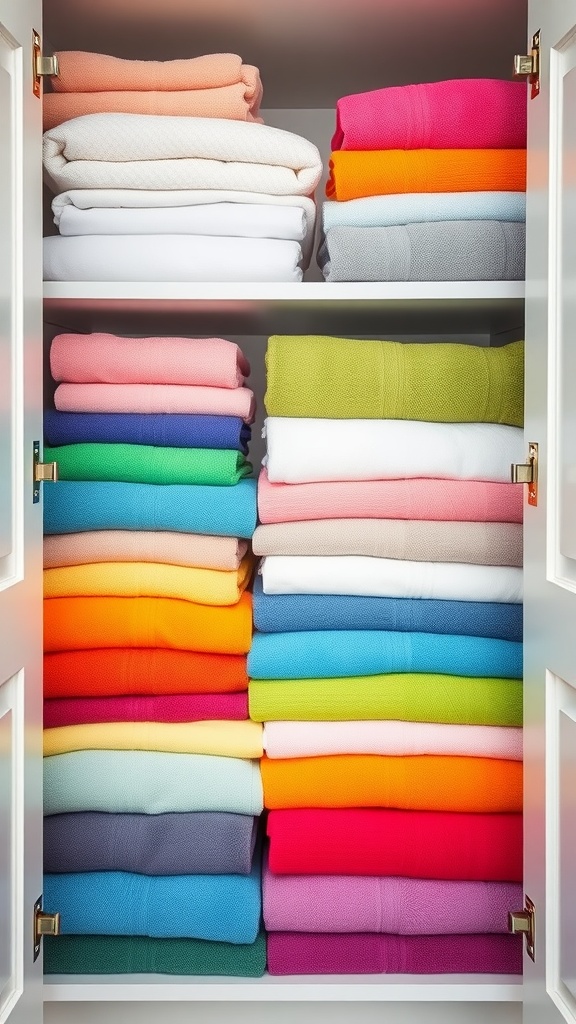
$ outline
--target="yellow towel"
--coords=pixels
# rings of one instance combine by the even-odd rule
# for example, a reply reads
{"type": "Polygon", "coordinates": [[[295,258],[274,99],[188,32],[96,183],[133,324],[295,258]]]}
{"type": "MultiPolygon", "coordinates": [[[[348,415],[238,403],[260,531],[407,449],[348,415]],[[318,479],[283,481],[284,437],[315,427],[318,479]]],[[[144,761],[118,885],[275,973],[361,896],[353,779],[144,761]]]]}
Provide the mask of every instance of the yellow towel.
{"type": "Polygon", "coordinates": [[[65,726],[44,730],[44,757],[88,749],[115,750],[137,750],[227,756],[237,758],[261,758],[263,754],[262,736],[264,728],[259,724],[249,721],[235,721],[218,720],[187,723],[127,722],[65,726]]]}

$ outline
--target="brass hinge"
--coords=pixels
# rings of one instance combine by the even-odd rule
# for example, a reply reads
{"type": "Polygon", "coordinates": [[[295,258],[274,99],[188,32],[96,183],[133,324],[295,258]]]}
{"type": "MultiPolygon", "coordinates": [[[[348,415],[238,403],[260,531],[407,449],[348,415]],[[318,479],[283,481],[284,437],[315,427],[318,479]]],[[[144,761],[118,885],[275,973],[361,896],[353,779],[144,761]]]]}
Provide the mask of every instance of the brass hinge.
{"type": "Polygon", "coordinates": [[[514,77],[519,78],[526,78],[531,86],[531,99],[533,99],[540,93],[540,60],[541,38],[540,29],[534,35],[532,39],[531,53],[528,55],[522,55],[516,54],[514,57],[514,77]]]}
{"type": "Polygon", "coordinates": [[[526,952],[531,959],[535,962],[535,929],[536,925],[535,916],[535,907],[530,898],[526,896],[524,910],[509,913],[508,918],[508,930],[513,934],[524,934],[526,939],[526,952]]]}
{"type": "Polygon", "coordinates": [[[528,463],[511,465],[511,479],[512,483],[528,484],[528,505],[537,506],[538,494],[538,443],[529,442],[528,463]]]}
{"type": "Polygon", "coordinates": [[[40,483],[45,482],[54,482],[58,480],[58,466],[57,462],[43,463],[40,460],[40,446],[39,441],[33,441],[33,503],[38,503],[40,496],[40,483]]]}
{"type": "Polygon", "coordinates": [[[47,913],[42,910],[42,896],[40,896],[34,905],[33,950],[33,958],[35,962],[39,956],[42,937],[45,935],[60,935],[60,913],[47,913]]]}
{"type": "Polygon", "coordinates": [[[41,36],[33,29],[32,51],[33,59],[33,92],[36,97],[41,97],[41,81],[42,77],[53,77],[59,75],[59,65],[57,56],[53,55],[47,56],[42,56],[41,36]]]}

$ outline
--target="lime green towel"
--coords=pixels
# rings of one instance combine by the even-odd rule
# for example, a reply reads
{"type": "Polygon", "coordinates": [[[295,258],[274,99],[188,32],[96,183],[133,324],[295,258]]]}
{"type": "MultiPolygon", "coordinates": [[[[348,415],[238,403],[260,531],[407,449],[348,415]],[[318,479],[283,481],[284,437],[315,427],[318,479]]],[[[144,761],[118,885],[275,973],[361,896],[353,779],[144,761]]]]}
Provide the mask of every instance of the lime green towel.
{"type": "Polygon", "coordinates": [[[157,447],[117,443],[83,443],[43,449],[45,461],[57,461],[60,479],[80,481],[110,481],[153,484],[233,485],[251,472],[252,466],[239,451],[231,450],[157,447]]]}
{"type": "Polygon", "coordinates": [[[405,673],[328,679],[274,680],[250,680],[249,689],[250,718],[258,722],[279,720],[300,721],[398,720],[455,724],[517,726],[522,725],[522,682],[512,679],[405,673]]]}
{"type": "Polygon", "coordinates": [[[269,416],[350,419],[399,419],[435,422],[487,422],[521,426],[523,422],[523,341],[501,347],[489,348],[459,344],[406,344],[383,341],[360,341],[320,336],[274,336],[269,339],[266,358],[267,374],[266,410],[269,416]]]}

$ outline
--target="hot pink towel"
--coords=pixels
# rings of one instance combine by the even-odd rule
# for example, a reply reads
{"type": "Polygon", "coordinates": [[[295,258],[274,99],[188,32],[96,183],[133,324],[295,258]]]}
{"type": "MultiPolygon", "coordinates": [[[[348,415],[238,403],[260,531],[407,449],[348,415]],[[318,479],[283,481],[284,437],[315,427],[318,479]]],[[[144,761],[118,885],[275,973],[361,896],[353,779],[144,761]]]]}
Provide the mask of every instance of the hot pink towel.
{"type": "Polygon", "coordinates": [[[523,83],[491,79],[462,79],[386,88],[344,97],[337,102],[337,126],[332,142],[332,150],[471,149],[503,149],[524,148],[526,144],[526,93],[523,83]]]}
{"type": "Polygon", "coordinates": [[[57,388],[53,397],[57,410],[70,412],[115,413],[169,413],[223,415],[241,417],[247,424],[254,420],[255,405],[253,392],[243,387],[233,389],[212,387],[162,384],[146,384],[62,383],[57,388]]]}
{"type": "Polygon", "coordinates": [[[258,486],[258,506],[260,522],[267,523],[344,518],[370,518],[490,522],[522,522],[523,508],[523,495],[520,488],[513,484],[473,481],[463,481],[432,479],[405,479],[385,481],[340,481],[298,484],[271,484],[265,469],[261,471],[258,486]]]}
{"type": "Polygon", "coordinates": [[[113,722],[155,722],[180,723],[207,720],[246,720],[248,716],[248,695],[241,693],[197,694],[153,696],[131,696],[121,697],[49,699],[44,701],[44,728],[50,728],[74,725],[113,722]]]}
{"type": "Polygon", "coordinates": [[[74,383],[149,384],[186,385],[234,389],[242,386],[250,371],[249,363],[237,345],[221,338],[190,338],[168,337],[130,338],[98,333],[86,334],[60,334],[53,339],[50,350],[50,364],[53,380],[74,383]]]}

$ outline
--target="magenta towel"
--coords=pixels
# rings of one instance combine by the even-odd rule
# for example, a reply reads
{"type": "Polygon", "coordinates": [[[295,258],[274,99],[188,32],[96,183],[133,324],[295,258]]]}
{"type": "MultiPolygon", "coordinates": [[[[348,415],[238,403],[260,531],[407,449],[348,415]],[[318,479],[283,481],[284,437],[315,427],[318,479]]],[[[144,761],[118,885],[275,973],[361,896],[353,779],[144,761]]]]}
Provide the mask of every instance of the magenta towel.
{"type": "Polygon", "coordinates": [[[492,79],[461,79],[387,88],[342,97],[337,103],[337,126],[332,142],[332,150],[435,149],[503,149],[524,148],[526,144],[526,95],[523,83],[492,79]]]}
{"type": "Polygon", "coordinates": [[[48,699],[44,701],[44,728],[50,728],[83,724],[117,722],[145,722],[181,723],[205,720],[248,720],[248,696],[246,692],[235,693],[197,694],[150,696],[119,696],[96,698],[74,698],[48,699]]]}
{"type": "Polygon", "coordinates": [[[56,410],[68,412],[109,413],[167,413],[221,415],[241,417],[247,424],[254,420],[255,402],[253,392],[244,387],[231,389],[199,386],[160,384],[140,384],[62,383],[56,389],[54,399],[56,410]]]}
{"type": "Polygon", "coordinates": [[[204,386],[232,389],[240,387],[250,372],[250,365],[237,345],[221,338],[179,338],[169,337],[129,338],[99,333],[87,334],[60,334],[53,339],[50,351],[50,366],[53,380],[80,383],[103,383],[120,384],[131,383],[204,386]]]}
{"type": "Polygon", "coordinates": [[[318,934],[280,932],[267,935],[267,955],[268,971],[272,975],[373,974],[522,974],[522,936],[472,934],[466,935],[414,936],[384,935],[365,933],[343,934],[318,934]]]}
{"type": "Polygon", "coordinates": [[[514,882],[451,881],[388,877],[341,875],[274,875],[266,864],[263,874],[263,908],[265,928],[269,931],[328,933],[344,933],[365,932],[410,935],[483,933],[507,933],[507,913],[522,904],[522,886],[514,882]]]}

